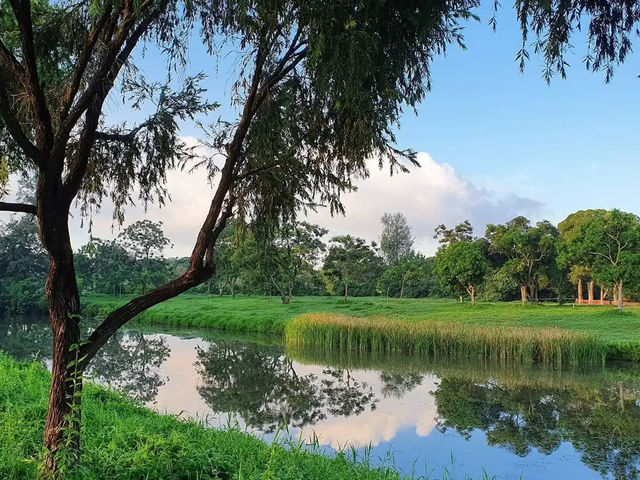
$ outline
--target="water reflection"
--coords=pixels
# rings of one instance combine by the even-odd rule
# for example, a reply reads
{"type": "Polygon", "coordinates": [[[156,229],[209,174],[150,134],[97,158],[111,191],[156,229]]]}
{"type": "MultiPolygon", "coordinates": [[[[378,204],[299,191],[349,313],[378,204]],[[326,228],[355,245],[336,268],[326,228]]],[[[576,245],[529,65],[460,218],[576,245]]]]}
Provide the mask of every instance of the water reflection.
{"type": "Polygon", "coordinates": [[[439,414],[438,426],[444,433],[449,427],[467,438],[474,429],[485,430],[488,444],[501,446],[522,457],[527,456],[534,449],[548,455],[557,450],[563,442],[570,442],[580,454],[583,462],[604,476],[609,474],[617,479],[638,479],[640,456],[640,407],[638,400],[640,391],[636,381],[605,380],[596,385],[586,385],[579,383],[568,383],[561,386],[542,388],[525,384],[507,385],[489,381],[478,383],[463,377],[450,376],[443,378],[434,394],[439,414]]]}
{"type": "MultiPolygon", "coordinates": [[[[501,478],[547,479],[551,478],[584,479],[612,478],[618,480],[640,478],[640,367],[624,365],[578,371],[547,370],[474,361],[466,362],[309,351],[287,352],[278,342],[266,337],[249,337],[208,332],[175,332],[145,329],[120,332],[107,345],[89,372],[96,381],[110,385],[161,411],[223,419],[230,414],[255,434],[269,439],[279,424],[286,424],[291,434],[307,439],[316,438],[323,445],[339,448],[349,445],[357,447],[371,446],[373,455],[383,457],[391,450],[397,468],[437,477],[440,473],[422,465],[439,466],[448,463],[452,451],[456,457],[457,477],[469,474],[478,479],[482,468],[501,478]]],[[[18,322],[0,322],[0,347],[21,359],[48,358],[50,331],[45,323],[22,319],[18,322]]]]}
{"type": "Polygon", "coordinates": [[[281,424],[285,423],[295,428],[313,424],[330,416],[344,416],[357,415],[368,409],[375,409],[377,400],[371,387],[366,383],[353,378],[348,368],[324,368],[320,375],[313,373],[302,374],[297,371],[294,362],[285,355],[282,347],[269,347],[251,343],[221,340],[207,342],[207,347],[197,347],[196,370],[202,378],[197,390],[212,411],[239,414],[247,425],[266,433],[272,432],[281,424]]]}
{"type": "MultiPolygon", "coordinates": [[[[160,377],[159,370],[170,354],[170,349],[165,338],[136,331],[119,331],[106,343],[88,369],[87,376],[97,382],[114,388],[143,403],[153,403],[158,393],[158,389],[166,383],[166,378],[160,377]]],[[[4,350],[20,360],[40,360],[49,366],[51,355],[51,332],[48,324],[37,318],[28,317],[15,322],[0,321],[0,349],[4,350]]]]}

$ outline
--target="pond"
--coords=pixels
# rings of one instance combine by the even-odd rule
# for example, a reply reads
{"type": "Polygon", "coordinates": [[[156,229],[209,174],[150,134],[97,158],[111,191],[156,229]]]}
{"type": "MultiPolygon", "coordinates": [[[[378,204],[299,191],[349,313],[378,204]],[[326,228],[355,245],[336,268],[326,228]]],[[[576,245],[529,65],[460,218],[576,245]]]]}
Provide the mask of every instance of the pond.
{"type": "MultiPolygon", "coordinates": [[[[159,328],[125,330],[112,339],[94,362],[90,375],[96,381],[119,390],[159,411],[203,420],[213,427],[236,425],[268,441],[286,435],[312,443],[328,453],[342,448],[370,458],[374,463],[390,465],[406,473],[440,478],[446,468],[456,478],[481,478],[483,470],[499,479],[639,479],[640,463],[640,369],[634,365],[618,365],[575,371],[565,371],[498,365],[477,360],[467,362],[387,356],[341,355],[315,351],[286,351],[279,338],[192,330],[172,331],[159,328]]],[[[38,358],[49,364],[50,338],[49,325],[39,319],[0,320],[0,348],[23,360],[38,358]]]]}

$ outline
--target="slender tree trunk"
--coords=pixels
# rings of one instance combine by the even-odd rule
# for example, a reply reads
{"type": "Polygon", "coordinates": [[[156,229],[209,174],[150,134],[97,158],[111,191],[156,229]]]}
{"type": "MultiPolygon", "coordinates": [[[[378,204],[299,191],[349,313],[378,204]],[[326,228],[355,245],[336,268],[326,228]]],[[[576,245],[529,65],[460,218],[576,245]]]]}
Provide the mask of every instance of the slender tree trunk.
{"type": "Polygon", "coordinates": [[[348,293],[348,285],[346,282],[344,285],[344,299],[345,303],[347,301],[348,293]]]}
{"type": "Polygon", "coordinates": [[[527,301],[527,286],[523,284],[522,286],[521,284],[521,301],[522,305],[525,305],[527,301]]]}
{"type": "Polygon", "coordinates": [[[49,318],[53,336],[53,355],[49,403],[44,431],[44,445],[46,452],[41,472],[41,478],[54,478],[57,470],[60,453],[65,447],[69,448],[69,454],[73,455],[79,448],[79,435],[82,381],[80,376],[74,374],[79,367],[70,364],[76,359],[80,337],[79,320],[80,304],[68,228],[66,220],[53,225],[41,224],[43,242],[49,251],[50,267],[45,289],[48,304],[49,318]]]}
{"type": "Polygon", "coordinates": [[[583,279],[579,278],[577,284],[577,303],[582,303],[583,295],[582,284],[582,280],[583,279]]]}
{"type": "Polygon", "coordinates": [[[232,298],[235,298],[235,286],[236,280],[234,277],[231,282],[231,292],[232,298]]]}
{"type": "Polygon", "coordinates": [[[475,306],[475,288],[472,284],[468,289],[472,306],[475,306]]]}
{"type": "Polygon", "coordinates": [[[590,304],[590,305],[594,303],[594,287],[595,285],[593,280],[592,280],[588,282],[588,304],[590,304]]]}
{"type": "Polygon", "coordinates": [[[617,304],[618,302],[618,285],[616,284],[613,285],[613,290],[612,299],[613,303],[617,304]]]}
{"type": "Polygon", "coordinates": [[[400,297],[401,298],[403,298],[404,295],[405,279],[406,278],[405,275],[403,275],[401,284],[400,297]]]}
{"type": "Polygon", "coordinates": [[[624,300],[623,293],[623,281],[619,281],[618,286],[618,297],[617,299],[618,311],[621,312],[623,311],[623,304],[624,300]]]}

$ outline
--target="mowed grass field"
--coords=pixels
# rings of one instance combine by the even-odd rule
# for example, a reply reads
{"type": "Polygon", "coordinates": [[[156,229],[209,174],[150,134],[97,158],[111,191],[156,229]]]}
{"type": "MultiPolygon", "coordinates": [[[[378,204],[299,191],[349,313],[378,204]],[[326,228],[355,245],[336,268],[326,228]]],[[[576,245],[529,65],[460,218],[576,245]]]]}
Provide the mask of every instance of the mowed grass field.
{"type": "MultiPolygon", "coordinates": [[[[350,298],[346,301],[337,297],[294,297],[289,305],[283,305],[278,297],[222,297],[193,294],[186,294],[156,306],[139,316],[138,322],[145,324],[155,323],[181,327],[194,327],[215,328],[236,331],[266,332],[283,334],[286,326],[293,317],[308,313],[330,313],[358,317],[369,317],[411,322],[429,320],[486,326],[530,327],[536,329],[546,329],[554,327],[574,332],[590,334],[605,342],[640,342],[640,307],[629,307],[621,314],[612,306],[581,306],[549,304],[479,303],[475,306],[446,299],[389,299],[381,297],[350,298]]],[[[86,316],[103,316],[127,301],[127,297],[114,297],[93,295],[83,297],[84,311],[86,316]]]]}

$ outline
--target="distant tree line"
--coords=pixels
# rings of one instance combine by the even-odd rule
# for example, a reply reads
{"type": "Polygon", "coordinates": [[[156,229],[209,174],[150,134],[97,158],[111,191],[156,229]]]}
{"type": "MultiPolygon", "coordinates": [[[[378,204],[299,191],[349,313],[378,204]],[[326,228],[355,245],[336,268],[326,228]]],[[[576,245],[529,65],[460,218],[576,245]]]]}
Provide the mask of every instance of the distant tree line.
{"type": "MultiPolygon", "coordinates": [[[[405,298],[432,297],[451,297],[471,301],[536,301],[553,298],[559,302],[614,303],[621,309],[625,300],[634,300],[640,288],[640,220],[636,215],[616,210],[585,210],[573,213],[556,226],[545,220],[534,224],[521,215],[503,224],[488,224],[483,238],[475,236],[469,220],[451,228],[441,224],[433,232],[441,245],[434,257],[427,257],[414,249],[414,237],[403,213],[386,213],[382,216],[379,242],[372,242],[350,235],[332,237],[326,242],[327,229],[307,222],[300,222],[259,228],[231,220],[222,233],[214,252],[216,269],[215,276],[193,290],[218,295],[255,295],[278,296],[286,305],[297,295],[365,296],[381,296],[405,298]]],[[[160,223],[144,220],[133,223],[111,241],[92,237],[77,253],[77,273],[79,285],[84,292],[117,295],[141,294],[162,284],[188,268],[188,258],[164,258],[164,250],[171,245],[160,223]]],[[[30,216],[22,216],[3,225],[0,231],[0,309],[11,312],[35,311],[44,308],[42,284],[47,272],[47,258],[37,239],[37,227],[30,216]]]]}

